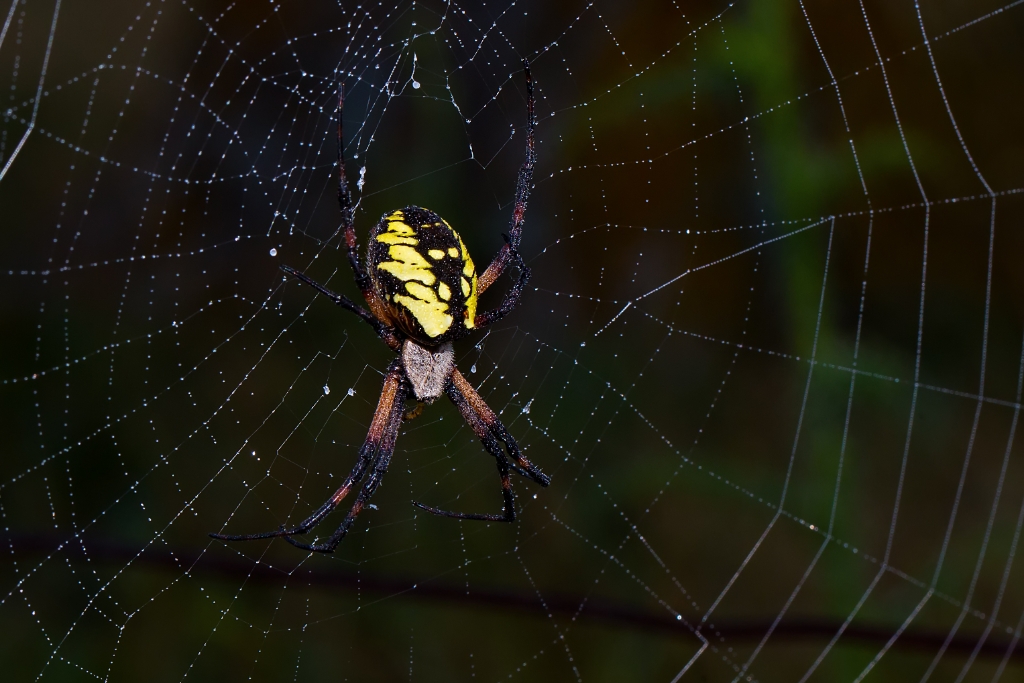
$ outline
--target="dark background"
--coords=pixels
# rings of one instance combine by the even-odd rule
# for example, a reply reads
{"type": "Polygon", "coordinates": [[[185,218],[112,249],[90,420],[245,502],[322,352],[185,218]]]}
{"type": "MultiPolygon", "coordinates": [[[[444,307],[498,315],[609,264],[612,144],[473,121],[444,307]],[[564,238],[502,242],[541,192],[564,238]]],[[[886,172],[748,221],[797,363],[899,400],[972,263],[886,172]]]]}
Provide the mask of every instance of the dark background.
{"type": "Polygon", "coordinates": [[[0,434],[0,662],[6,680],[476,680],[695,681],[1020,680],[1024,561],[1016,555],[1024,505],[1024,457],[1014,436],[1020,409],[1022,344],[1024,8],[1017,3],[848,1],[641,2],[398,3],[110,1],[55,4],[20,0],[0,6],[7,27],[0,49],[0,223],[0,434]],[[284,262],[353,297],[358,296],[335,239],[333,107],[343,79],[349,178],[366,177],[356,218],[361,237],[382,213],[411,203],[431,207],[460,231],[481,270],[503,242],[525,138],[524,56],[537,80],[538,160],[522,251],[534,274],[521,306],[491,331],[457,343],[458,364],[553,482],[547,490],[516,478],[521,520],[512,526],[432,518],[409,504],[495,512],[500,500],[492,463],[446,401],[405,425],[383,486],[335,555],[310,557],[281,541],[228,545],[205,535],[267,530],[303,519],[345,476],[365,434],[391,354],[366,325],[280,277],[284,262]]]}

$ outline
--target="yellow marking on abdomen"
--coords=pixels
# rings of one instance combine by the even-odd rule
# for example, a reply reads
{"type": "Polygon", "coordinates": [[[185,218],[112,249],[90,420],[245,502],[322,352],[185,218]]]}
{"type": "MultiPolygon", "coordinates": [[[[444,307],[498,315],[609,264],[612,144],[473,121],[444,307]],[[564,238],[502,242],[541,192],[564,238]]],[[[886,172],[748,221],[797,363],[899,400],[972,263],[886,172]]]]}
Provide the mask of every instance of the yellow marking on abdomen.
{"type": "Polygon", "coordinates": [[[477,277],[474,271],[470,286],[470,293],[466,300],[465,306],[466,308],[464,324],[467,329],[471,329],[475,327],[475,318],[478,301],[477,296],[477,277]]]}
{"type": "Polygon", "coordinates": [[[454,247],[450,247],[448,250],[448,255],[453,258],[458,258],[459,254],[458,248],[454,247]]]}
{"type": "Polygon", "coordinates": [[[444,258],[446,254],[443,250],[437,249],[429,249],[428,254],[432,259],[436,260],[440,260],[444,258]]]}
{"type": "Polygon", "coordinates": [[[475,266],[469,254],[461,237],[452,229],[453,234],[458,238],[464,262],[462,284],[462,288],[465,298],[466,296],[464,326],[468,329],[473,329],[475,326],[475,319],[477,306],[478,302],[477,297],[477,276],[475,270],[475,266]]]}
{"type": "Polygon", "coordinates": [[[419,242],[418,239],[414,238],[397,235],[391,232],[384,232],[377,236],[376,241],[392,245],[397,244],[416,246],[419,242]]]}
{"type": "Polygon", "coordinates": [[[475,266],[469,254],[461,237],[456,232],[456,237],[458,238],[463,256],[464,263],[463,274],[468,278],[473,277],[475,280],[475,266]]]}
{"type": "Polygon", "coordinates": [[[388,225],[387,230],[376,237],[377,241],[388,244],[392,244],[417,245],[419,241],[415,237],[415,229],[404,222],[404,214],[400,211],[395,211],[386,218],[388,225]]]}
{"type": "Polygon", "coordinates": [[[447,301],[451,300],[451,291],[449,287],[444,281],[438,283],[438,294],[442,300],[447,301]]]}
{"type": "Polygon", "coordinates": [[[390,273],[400,280],[407,282],[415,280],[421,282],[425,285],[431,286],[436,282],[436,278],[431,270],[432,266],[414,247],[400,244],[389,246],[388,255],[392,260],[379,263],[377,268],[390,273]]]}
{"type": "Polygon", "coordinates": [[[449,329],[453,321],[453,317],[447,313],[448,305],[438,300],[437,294],[429,287],[424,286],[416,282],[406,282],[406,290],[414,296],[395,295],[394,300],[409,310],[417,320],[428,336],[435,337],[442,335],[449,329]]]}

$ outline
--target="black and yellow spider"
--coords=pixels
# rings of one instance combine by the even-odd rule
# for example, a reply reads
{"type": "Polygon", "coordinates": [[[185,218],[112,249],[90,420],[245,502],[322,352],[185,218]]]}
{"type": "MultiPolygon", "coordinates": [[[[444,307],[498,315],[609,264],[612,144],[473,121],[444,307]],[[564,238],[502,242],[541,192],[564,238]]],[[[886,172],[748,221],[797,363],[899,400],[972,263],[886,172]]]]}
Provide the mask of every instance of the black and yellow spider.
{"type": "Polygon", "coordinates": [[[495,460],[502,482],[503,514],[473,514],[450,512],[414,502],[415,506],[437,515],[461,519],[513,522],[516,516],[510,469],[546,487],[551,479],[530,463],[498,417],[455,366],[452,341],[500,320],[517,305],[530,274],[518,251],[536,156],[534,146],[534,98],[529,63],[524,59],[528,113],[526,159],[518,174],[514,211],[506,243],[480,277],[459,234],[437,214],[419,207],[408,207],[386,214],[371,231],[365,269],[360,265],[354,223],[354,207],[346,179],[342,139],[343,95],[339,100],[337,126],[341,225],[356,283],[369,307],[369,311],[285,265],[281,269],[367,321],[398,356],[389,366],[376,410],[356,463],[340,487],[323,505],[297,526],[264,533],[244,535],[209,534],[218,540],[237,541],[283,537],[291,544],[310,551],[333,553],[380,483],[392,457],[407,398],[428,405],[445,393],[495,460]],[[322,544],[303,544],[291,537],[307,533],[329,515],[363,477],[367,477],[353,505],[336,531],[322,544]],[[477,297],[490,287],[510,263],[517,265],[520,275],[497,309],[477,314],[477,297]]]}

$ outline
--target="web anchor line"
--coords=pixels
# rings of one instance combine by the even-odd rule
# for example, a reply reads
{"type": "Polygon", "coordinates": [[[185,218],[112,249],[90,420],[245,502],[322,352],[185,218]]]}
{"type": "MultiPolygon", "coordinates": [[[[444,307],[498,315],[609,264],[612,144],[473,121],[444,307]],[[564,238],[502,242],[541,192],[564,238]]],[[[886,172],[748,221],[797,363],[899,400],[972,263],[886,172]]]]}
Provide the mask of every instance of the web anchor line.
{"type": "Polygon", "coordinates": [[[802,227],[781,235],[760,242],[756,244],[720,258],[686,270],[645,293],[630,300],[606,323],[592,336],[597,337],[636,303],[662,290],[685,277],[692,274],[720,264],[746,254],[757,251],[765,246],[790,238],[814,228],[827,224],[833,225],[835,221],[835,216],[828,216],[802,227]]]}

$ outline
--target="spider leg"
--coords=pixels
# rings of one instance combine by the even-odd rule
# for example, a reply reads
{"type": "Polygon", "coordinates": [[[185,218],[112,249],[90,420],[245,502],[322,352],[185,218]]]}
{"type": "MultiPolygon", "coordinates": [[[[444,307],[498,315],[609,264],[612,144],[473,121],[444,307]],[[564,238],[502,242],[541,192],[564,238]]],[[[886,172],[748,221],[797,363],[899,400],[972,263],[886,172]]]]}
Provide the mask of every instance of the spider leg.
{"type": "MultiPolygon", "coordinates": [[[[463,418],[471,428],[489,453],[497,459],[506,457],[500,443],[473,409],[464,395],[450,382],[446,387],[446,393],[449,398],[458,409],[463,418]]],[[[530,477],[529,473],[513,462],[508,464],[519,476],[530,477]]]]}
{"type": "Polygon", "coordinates": [[[515,308],[519,301],[531,274],[531,270],[523,263],[521,255],[516,249],[510,248],[511,258],[516,264],[520,272],[518,280],[506,294],[498,308],[478,314],[474,319],[474,329],[481,329],[501,319],[515,308]]]}
{"type": "Polygon", "coordinates": [[[502,485],[503,505],[503,514],[492,514],[462,513],[446,511],[413,501],[413,505],[433,514],[444,517],[459,519],[502,522],[514,522],[516,518],[513,493],[509,473],[509,462],[499,447],[495,455],[502,485]]]}
{"type": "Polygon", "coordinates": [[[305,283],[331,300],[337,305],[354,313],[371,325],[375,331],[388,345],[393,350],[397,351],[401,349],[401,344],[392,327],[381,322],[373,314],[352,301],[346,296],[337,294],[290,266],[282,265],[281,270],[300,281],[305,283]]]}
{"type": "Polygon", "coordinates": [[[468,423],[467,411],[460,405],[465,403],[483,424],[491,435],[503,443],[515,465],[521,468],[523,474],[542,486],[547,487],[550,483],[550,478],[536,467],[524,456],[515,440],[484,400],[456,367],[452,374],[448,392],[448,396],[459,408],[468,423]]]}
{"type": "Polygon", "coordinates": [[[303,534],[308,532],[334,510],[347,495],[354,484],[362,478],[375,452],[384,449],[384,442],[390,428],[396,408],[401,412],[404,402],[403,377],[400,365],[397,360],[391,366],[385,379],[380,399],[365,440],[358,453],[357,462],[343,483],[330,498],[300,524],[289,528],[282,527],[275,531],[244,535],[208,534],[212,538],[228,541],[246,541],[289,536],[295,534],[303,534]]]}
{"type": "Polygon", "coordinates": [[[354,223],[354,207],[351,192],[347,182],[344,152],[342,119],[344,104],[344,85],[339,89],[339,98],[337,114],[337,148],[338,184],[338,199],[341,216],[339,231],[344,233],[344,240],[347,250],[348,261],[353,271],[355,282],[374,316],[385,323],[390,320],[385,304],[373,288],[369,277],[361,265],[358,255],[358,246],[354,223]]]}
{"type": "Polygon", "coordinates": [[[513,493],[509,473],[510,468],[546,487],[551,480],[527,460],[512,437],[487,405],[460,372],[456,369],[446,387],[446,393],[490,454],[494,456],[501,479],[503,499],[503,513],[499,515],[448,512],[417,502],[412,504],[435,515],[459,519],[512,522],[516,519],[513,493]],[[510,462],[501,446],[502,441],[516,463],[510,462]]]}
{"type": "Polygon", "coordinates": [[[483,444],[488,452],[495,458],[501,482],[503,499],[503,514],[456,513],[442,510],[414,501],[413,505],[439,516],[461,519],[507,522],[514,522],[516,518],[513,492],[509,475],[510,463],[500,444],[460,392],[455,387],[451,380],[446,384],[446,393],[459,410],[465,420],[483,444]]]}
{"type": "MultiPolygon", "coordinates": [[[[404,412],[404,402],[407,396],[407,384],[402,377],[391,403],[382,439],[370,472],[356,500],[342,522],[336,530],[325,542],[316,544],[303,544],[286,535],[285,540],[294,546],[313,552],[332,553],[347,534],[358,515],[378,487],[390,463],[395,447],[404,412]]],[[[401,367],[397,360],[395,365],[401,367]]]]}
{"type": "MultiPolygon", "coordinates": [[[[518,173],[515,197],[516,199],[508,237],[504,246],[478,279],[477,290],[478,296],[493,284],[502,273],[510,261],[514,260],[514,255],[520,244],[522,229],[536,158],[534,139],[534,129],[535,125],[533,85],[529,62],[524,59],[523,63],[527,89],[527,135],[526,158],[518,173]]],[[[525,284],[521,274],[520,281],[525,284]]]]}

